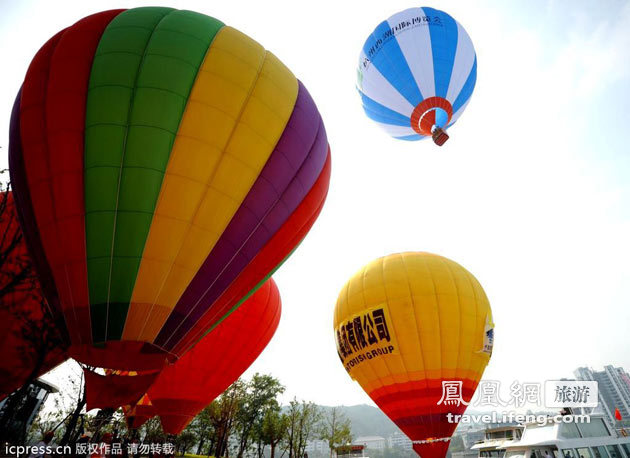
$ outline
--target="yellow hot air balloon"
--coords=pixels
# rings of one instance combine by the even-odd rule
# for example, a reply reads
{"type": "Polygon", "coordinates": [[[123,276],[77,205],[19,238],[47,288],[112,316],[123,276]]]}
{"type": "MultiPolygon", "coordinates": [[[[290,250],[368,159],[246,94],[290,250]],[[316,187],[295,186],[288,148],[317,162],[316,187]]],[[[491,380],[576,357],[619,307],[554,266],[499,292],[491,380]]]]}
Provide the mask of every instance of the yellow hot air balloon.
{"type": "Polygon", "coordinates": [[[458,415],[462,414],[473,395],[491,355],[494,336],[491,309],[484,291],[474,276],[460,265],[442,256],[419,252],[407,252],[379,258],[368,264],[350,279],[339,294],[334,314],[334,327],[338,353],[345,368],[375,402],[402,430],[413,442],[414,450],[424,458],[443,458],[446,454],[450,438],[457,424],[449,421],[449,414],[458,415]]]}

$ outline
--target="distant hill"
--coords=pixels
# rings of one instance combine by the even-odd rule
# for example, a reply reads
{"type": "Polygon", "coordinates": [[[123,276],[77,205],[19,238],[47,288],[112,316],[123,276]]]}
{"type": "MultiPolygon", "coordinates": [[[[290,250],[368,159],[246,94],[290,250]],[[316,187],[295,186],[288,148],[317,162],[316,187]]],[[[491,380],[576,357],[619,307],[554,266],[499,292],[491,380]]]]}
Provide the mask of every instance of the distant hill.
{"type": "MultiPolygon", "coordinates": [[[[352,434],[354,438],[362,436],[381,436],[386,438],[394,432],[401,432],[391,420],[378,408],[365,404],[352,406],[339,406],[344,415],[351,421],[352,430],[352,434]]],[[[319,406],[325,410],[329,410],[333,407],[327,406],[319,406]]]]}
{"type": "MultiPolygon", "coordinates": [[[[376,407],[365,404],[350,406],[337,406],[351,422],[351,430],[353,438],[364,436],[380,436],[386,439],[395,432],[403,433],[381,410],[376,407]]],[[[479,423],[471,423],[462,425],[464,430],[484,428],[490,425],[481,422],[479,423]]],[[[468,409],[467,413],[471,415],[478,415],[490,412],[472,409],[468,409]]],[[[319,406],[323,411],[328,411],[334,407],[330,406],[323,406],[319,406]]],[[[459,434],[456,431],[455,435],[459,434]]]]}
{"type": "MultiPolygon", "coordinates": [[[[376,407],[365,404],[350,406],[338,406],[341,410],[351,422],[352,434],[354,438],[362,436],[381,436],[385,438],[395,432],[403,433],[381,410],[376,407]]],[[[475,429],[488,427],[490,425],[480,422],[478,423],[471,423],[463,425],[465,429],[475,429]]],[[[469,409],[465,412],[470,415],[477,415],[487,413],[487,411],[480,411],[473,409],[469,409]]],[[[332,406],[319,406],[325,410],[330,410],[332,406]]]]}

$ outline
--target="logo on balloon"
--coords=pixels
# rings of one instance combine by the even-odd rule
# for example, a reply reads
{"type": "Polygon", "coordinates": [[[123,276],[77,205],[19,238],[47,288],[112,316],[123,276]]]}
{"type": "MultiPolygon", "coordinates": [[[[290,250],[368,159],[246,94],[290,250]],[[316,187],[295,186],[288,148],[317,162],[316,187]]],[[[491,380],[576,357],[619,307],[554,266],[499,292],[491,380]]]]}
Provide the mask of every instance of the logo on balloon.
{"type": "Polygon", "coordinates": [[[482,348],[480,352],[488,354],[491,357],[493,348],[494,340],[494,325],[491,320],[489,316],[486,317],[486,322],[484,330],[484,343],[482,348]]]}
{"type": "Polygon", "coordinates": [[[420,26],[429,25],[443,26],[441,19],[438,15],[432,17],[427,15],[417,15],[407,20],[403,20],[399,22],[394,26],[386,29],[379,38],[376,39],[367,51],[367,57],[363,59],[362,63],[364,68],[370,64],[372,58],[379,52],[383,45],[394,38],[403,31],[420,26]]]}
{"type": "Polygon", "coordinates": [[[386,306],[382,305],[353,316],[346,321],[341,323],[336,330],[337,351],[342,362],[347,371],[365,361],[385,355],[398,353],[398,345],[394,334],[390,333],[389,323],[391,323],[390,316],[386,306]]]}

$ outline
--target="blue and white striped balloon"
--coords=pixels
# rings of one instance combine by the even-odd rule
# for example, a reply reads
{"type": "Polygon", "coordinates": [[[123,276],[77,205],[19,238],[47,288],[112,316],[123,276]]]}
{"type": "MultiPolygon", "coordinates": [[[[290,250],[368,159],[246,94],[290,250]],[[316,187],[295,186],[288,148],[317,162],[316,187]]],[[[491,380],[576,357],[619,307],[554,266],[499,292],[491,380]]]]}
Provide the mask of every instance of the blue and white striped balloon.
{"type": "Polygon", "coordinates": [[[393,137],[404,140],[419,140],[431,135],[440,146],[448,137],[443,132],[456,121],[464,110],[472,94],[476,80],[476,54],[471,40],[464,28],[447,13],[431,8],[424,7],[408,9],[398,13],[379,24],[364,44],[359,61],[357,84],[366,114],[393,137]]]}

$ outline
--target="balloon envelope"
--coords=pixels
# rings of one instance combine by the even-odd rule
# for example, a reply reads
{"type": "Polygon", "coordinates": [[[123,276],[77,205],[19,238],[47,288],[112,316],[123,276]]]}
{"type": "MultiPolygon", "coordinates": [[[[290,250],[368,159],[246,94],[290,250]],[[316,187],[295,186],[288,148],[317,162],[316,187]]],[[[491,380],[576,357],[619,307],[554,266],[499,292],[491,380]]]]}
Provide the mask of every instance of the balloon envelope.
{"type": "Polygon", "coordinates": [[[155,414],[159,415],[164,431],[170,434],[179,434],[199,412],[233,383],[255,360],[265,348],[273,336],[279,323],[281,312],[281,302],[279,292],[273,279],[269,279],[233,313],[174,364],[165,368],[147,393],[155,414]]]}
{"type": "Polygon", "coordinates": [[[70,355],[88,365],[124,370],[155,370],[181,356],[206,332],[231,313],[248,293],[256,289],[284,260],[306,234],[321,210],[329,184],[330,156],[324,126],[312,98],[293,74],[273,55],[249,37],[213,18],[189,11],[150,7],[107,11],[84,18],[51,38],[33,58],[15,105],[11,131],[10,166],[12,180],[31,250],[40,261],[37,266],[50,303],[63,313],[71,340],[70,355]]]}
{"type": "Polygon", "coordinates": [[[121,372],[106,370],[106,375],[101,375],[90,369],[84,367],[84,374],[86,398],[86,407],[87,411],[97,408],[102,409],[111,408],[115,409],[121,406],[136,404],[143,396],[151,384],[154,383],[160,371],[148,371],[139,373],[133,372],[121,372]]]}
{"type": "Polygon", "coordinates": [[[448,414],[462,414],[471,398],[490,359],[493,342],[493,322],[488,300],[479,282],[462,266],[446,258],[426,253],[409,252],[380,258],[367,265],[349,280],[340,292],[334,315],[334,327],[339,357],[352,378],[356,380],[374,401],[414,443],[413,449],[424,458],[441,458],[446,455],[449,439],[458,424],[448,421],[448,414]],[[455,402],[450,396],[452,389],[458,391],[460,402],[455,402]]]}
{"type": "Polygon", "coordinates": [[[0,279],[0,356],[0,400],[22,386],[36,369],[42,350],[40,337],[45,337],[59,343],[56,348],[50,349],[49,344],[44,346],[46,352],[40,368],[36,372],[37,377],[67,360],[66,347],[62,333],[57,329],[49,328],[55,320],[44,316],[49,312],[38,281],[30,267],[32,262],[25,243],[16,212],[12,192],[2,192],[0,198],[0,279]],[[43,335],[44,325],[47,329],[43,335]]]}
{"type": "MultiPolygon", "coordinates": [[[[360,54],[357,85],[360,93],[365,113],[391,136],[404,140],[419,140],[435,134],[436,127],[446,131],[461,116],[472,94],[476,80],[476,54],[471,40],[464,28],[447,13],[431,8],[423,7],[404,10],[381,22],[367,39],[360,54]]],[[[436,143],[441,144],[435,136],[436,143]]]]}
{"type": "Polygon", "coordinates": [[[155,416],[155,411],[147,394],[144,394],[142,398],[133,406],[123,406],[123,410],[127,424],[129,429],[137,429],[139,428],[150,419],[155,416]]]}

